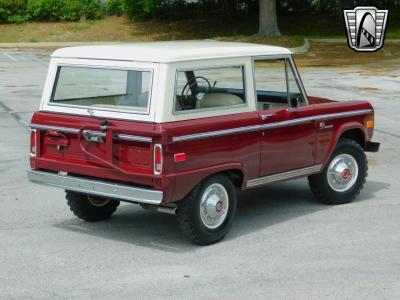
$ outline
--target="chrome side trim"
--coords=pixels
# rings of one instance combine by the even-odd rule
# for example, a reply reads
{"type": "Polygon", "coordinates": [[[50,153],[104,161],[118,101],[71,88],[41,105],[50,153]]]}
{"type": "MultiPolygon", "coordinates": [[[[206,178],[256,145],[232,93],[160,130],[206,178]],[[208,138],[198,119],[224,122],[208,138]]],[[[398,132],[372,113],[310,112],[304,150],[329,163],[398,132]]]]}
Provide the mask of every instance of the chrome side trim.
{"type": "Polygon", "coordinates": [[[200,139],[205,138],[214,137],[246,132],[271,129],[283,127],[292,126],[303,124],[315,121],[335,119],[338,118],[354,116],[362,115],[374,112],[372,109],[362,109],[364,110],[359,110],[347,112],[335,113],[319,115],[307,117],[291,120],[271,123],[249,126],[235,128],[223,130],[205,132],[201,133],[186,135],[178,136],[172,138],[172,142],[179,142],[200,139]]]}
{"type": "Polygon", "coordinates": [[[40,171],[28,170],[27,174],[29,180],[35,183],[47,185],[77,192],[93,195],[117,199],[123,201],[138,203],[142,203],[158,205],[161,204],[163,196],[163,192],[154,190],[135,187],[127,185],[106,182],[98,180],[88,179],[65,175],[65,176],[53,173],[40,171]]]}
{"type": "Polygon", "coordinates": [[[121,140],[130,141],[137,141],[149,143],[152,143],[153,139],[151,137],[147,137],[132,135],[120,134],[118,134],[113,137],[121,140]]]}
{"type": "Polygon", "coordinates": [[[320,172],[322,168],[322,165],[315,165],[317,166],[312,166],[300,169],[290,171],[267,176],[249,180],[246,183],[246,188],[249,188],[258,186],[262,185],[279,181],[282,181],[298,177],[305,176],[316,173],[320,172]]]}
{"type": "MultiPolygon", "coordinates": [[[[60,131],[66,133],[78,134],[80,129],[74,128],[60,127],[56,126],[52,126],[36,124],[30,124],[30,128],[32,129],[47,130],[51,130],[60,131]]],[[[154,140],[150,137],[146,137],[133,135],[121,134],[117,134],[113,137],[121,140],[130,141],[138,141],[143,142],[150,143],[154,140]]],[[[102,137],[106,137],[106,133],[105,133],[98,131],[89,130],[85,130],[82,132],[83,134],[87,133],[94,136],[102,137]]]]}
{"type": "Polygon", "coordinates": [[[262,125],[254,125],[252,126],[240,127],[236,128],[214,131],[207,132],[188,135],[173,137],[172,140],[174,142],[186,141],[198,139],[211,137],[220,136],[245,132],[256,131],[262,129],[262,125]]]}
{"type": "Polygon", "coordinates": [[[30,128],[32,129],[47,130],[52,130],[59,131],[67,133],[72,133],[76,134],[79,133],[79,129],[74,128],[60,127],[56,126],[52,126],[36,124],[30,124],[30,128]]]}
{"type": "Polygon", "coordinates": [[[346,112],[334,113],[322,115],[319,115],[319,117],[317,120],[323,119],[326,120],[332,119],[345,117],[362,115],[366,114],[373,113],[373,110],[371,109],[364,109],[362,110],[358,110],[346,112]]]}

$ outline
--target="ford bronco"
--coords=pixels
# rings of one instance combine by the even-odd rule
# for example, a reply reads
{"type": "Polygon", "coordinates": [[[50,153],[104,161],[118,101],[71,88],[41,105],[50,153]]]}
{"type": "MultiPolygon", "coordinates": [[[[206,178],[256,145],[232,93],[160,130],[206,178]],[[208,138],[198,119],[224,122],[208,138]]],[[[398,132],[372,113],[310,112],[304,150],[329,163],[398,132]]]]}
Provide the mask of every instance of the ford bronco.
{"type": "Polygon", "coordinates": [[[308,176],[310,188],[317,199],[328,204],[342,204],[352,201],[363,187],[367,174],[367,162],[365,151],[378,151],[379,143],[371,142],[374,125],[374,112],[371,105],[364,101],[339,102],[322,98],[307,96],[291,53],[285,48],[253,44],[204,41],[182,41],[72,47],[56,50],[52,56],[39,110],[32,117],[31,126],[29,179],[34,182],[65,189],[68,206],[76,216],[87,221],[99,221],[109,218],[115,211],[121,201],[139,204],[146,208],[177,215],[179,225],[185,236],[197,244],[210,244],[223,238],[230,228],[236,211],[237,192],[271,183],[308,176]]]}

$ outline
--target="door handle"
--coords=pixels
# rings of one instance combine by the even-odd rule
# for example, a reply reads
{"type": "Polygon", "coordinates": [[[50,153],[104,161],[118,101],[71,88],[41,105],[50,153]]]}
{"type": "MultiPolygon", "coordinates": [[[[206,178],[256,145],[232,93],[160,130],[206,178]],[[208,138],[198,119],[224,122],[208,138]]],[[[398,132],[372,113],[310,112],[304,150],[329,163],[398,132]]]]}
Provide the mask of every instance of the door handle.
{"type": "Polygon", "coordinates": [[[265,121],[266,120],[272,117],[274,115],[272,114],[261,114],[260,116],[261,120],[265,121]]]}
{"type": "Polygon", "coordinates": [[[326,129],[333,128],[334,126],[333,124],[329,125],[325,125],[327,124],[324,122],[320,122],[319,125],[319,127],[321,130],[326,129]]]}

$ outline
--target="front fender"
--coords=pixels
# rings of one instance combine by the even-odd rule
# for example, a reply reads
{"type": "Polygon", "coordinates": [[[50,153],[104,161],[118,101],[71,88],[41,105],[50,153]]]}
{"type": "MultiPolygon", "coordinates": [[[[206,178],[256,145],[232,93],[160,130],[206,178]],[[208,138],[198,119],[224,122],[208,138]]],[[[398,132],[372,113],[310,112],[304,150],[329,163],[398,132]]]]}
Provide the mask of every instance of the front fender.
{"type": "MultiPolygon", "coordinates": [[[[354,122],[348,122],[344,124],[337,128],[336,129],[333,135],[332,141],[330,145],[328,150],[327,155],[324,160],[324,167],[331,156],[339,140],[343,134],[347,131],[357,129],[361,130],[364,136],[365,142],[366,140],[367,134],[364,126],[358,122],[352,121],[354,122]]],[[[364,144],[363,147],[365,146],[364,144]]]]}

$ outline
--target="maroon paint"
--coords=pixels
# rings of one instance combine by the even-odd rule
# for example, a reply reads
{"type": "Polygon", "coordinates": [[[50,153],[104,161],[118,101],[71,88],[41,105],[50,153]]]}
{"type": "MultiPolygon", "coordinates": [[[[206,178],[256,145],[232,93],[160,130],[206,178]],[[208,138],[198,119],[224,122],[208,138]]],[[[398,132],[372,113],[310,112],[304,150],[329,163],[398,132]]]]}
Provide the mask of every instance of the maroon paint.
{"type": "MultiPolygon", "coordinates": [[[[164,191],[163,204],[182,199],[204,178],[221,171],[233,170],[244,175],[243,185],[248,180],[267,175],[301,168],[317,164],[324,164],[328,159],[341,135],[349,129],[360,129],[365,135],[365,140],[370,141],[372,137],[372,129],[365,129],[366,120],[373,120],[373,115],[367,115],[340,118],[326,121],[326,125],[334,125],[333,128],[321,130],[318,121],[293,126],[227,135],[173,143],[172,138],[178,136],[278,122],[313,116],[373,108],[368,102],[359,101],[337,102],[322,98],[310,97],[310,105],[301,107],[292,112],[285,109],[245,113],[157,124],[113,119],[104,143],[90,143],[74,134],[42,130],[37,130],[37,157],[31,157],[31,168],[60,171],[103,179],[145,186],[164,191]],[[163,175],[153,175],[153,147],[154,143],[161,143],[163,147],[163,175]],[[122,141],[110,138],[112,134],[129,134],[153,138],[153,143],[122,141]],[[178,153],[185,153],[186,160],[175,163],[174,155],[178,153]],[[265,122],[260,118],[260,114],[273,114],[265,122]]],[[[78,128],[81,132],[85,129],[100,131],[100,124],[103,119],[89,117],[43,112],[36,112],[32,119],[32,123],[59,127],[78,128]]]]}

